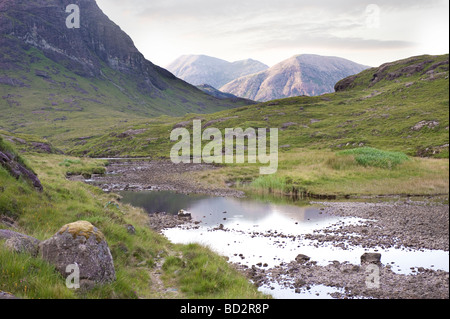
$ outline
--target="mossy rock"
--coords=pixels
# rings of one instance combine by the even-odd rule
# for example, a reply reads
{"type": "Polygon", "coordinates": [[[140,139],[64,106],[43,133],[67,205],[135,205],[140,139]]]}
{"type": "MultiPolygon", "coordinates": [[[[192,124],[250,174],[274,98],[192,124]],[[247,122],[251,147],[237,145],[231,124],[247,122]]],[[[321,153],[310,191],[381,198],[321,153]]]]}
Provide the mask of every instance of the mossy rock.
{"type": "Polygon", "coordinates": [[[89,222],[85,221],[78,221],[73,223],[64,225],[58,232],[60,235],[66,232],[70,233],[73,237],[74,239],[79,236],[85,237],[87,241],[91,236],[95,236],[96,239],[98,243],[106,239],[101,231],[100,231],[89,222]]]}
{"type": "Polygon", "coordinates": [[[51,238],[40,243],[39,252],[42,258],[54,265],[57,270],[66,278],[70,273],[67,272],[68,266],[78,265],[79,270],[79,277],[82,288],[91,288],[98,284],[103,284],[110,283],[116,279],[115,270],[112,256],[104,235],[93,225],[89,222],[85,221],[79,221],[65,225],[51,238]]]}

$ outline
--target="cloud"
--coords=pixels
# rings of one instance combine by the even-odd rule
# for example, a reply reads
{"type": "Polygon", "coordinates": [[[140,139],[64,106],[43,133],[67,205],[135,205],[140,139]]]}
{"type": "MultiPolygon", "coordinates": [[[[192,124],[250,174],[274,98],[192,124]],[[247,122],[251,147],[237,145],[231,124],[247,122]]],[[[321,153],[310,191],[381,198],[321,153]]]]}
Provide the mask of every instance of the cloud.
{"type": "MultiPolygon", "coordinates": [[[[448,0],[347,0],[343,1],[329,0],[191,0],[97,0],[101,8],[126,31],[130,34],[138,46],[148,50],[146,56],[150,58],[157,57],[166,58],[170,55],[179,55],[193,53],[211,54],[217,52],[219,58],[227,59],[227,56],[237,56],[238,52],[257,55],[262,50],[274,52],[278,49],[286,51],[307,48],[313,53],[315,49],[322,52],[328,50],[332,56],[333,51],[397,51],[403,54],[414,53],[414,48],[419,47],[424,40],[418,39],[416,35],[423,32],[434,33],[439,32],[433,20],[448,20],[448,0]],[[378,9],[378,24],[367,18],[370,11],[365,10],[373,3],[378,9]],[[159,45],[149,45],[155,42],[159,45]]],[[[166,61],[156,62],[164,65],[170,62],[166,61]]],[[[241,59],[255,56],[242,56],[241,59]]],[[[374,60],[373,64],[380,63],[374,60]]]]}

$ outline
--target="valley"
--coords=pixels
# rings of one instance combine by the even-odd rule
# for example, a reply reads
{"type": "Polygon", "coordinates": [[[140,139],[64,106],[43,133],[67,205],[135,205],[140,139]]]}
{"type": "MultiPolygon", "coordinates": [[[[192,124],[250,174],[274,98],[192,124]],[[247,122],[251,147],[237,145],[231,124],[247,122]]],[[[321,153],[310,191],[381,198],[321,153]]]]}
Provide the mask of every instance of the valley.
{"type": "MultiPolygon", "coordinates": [[[[449,89],[449,54],[411,56],[372,68],[339,58],[307,54],[297,55],[272,67],[252,59],[230,62],[204,55],[184,56],[171,66],[173,73],[148,61],[125,32],[102,12],[94,0],[79,0],[82,16],[80,29],[65,30],[67,0],[24,1],[0,0],[0,297],[31,299],[236,299],[307,298],[448,299],[449,89]],[[42,252],[43,243],[64,233],[64,225],[80,226],[80,221],[101,232],[96,243],[109,251],[115,267],[115,279],[105,284],[102,280],[76,291],[66,287],[66,274],[60,273],[42,252]],[[366,264],[378,267],[382,287],[371,288],[367,283],[366,264]],[[257,161],[251,160],[252,143],[265,149],[257,161]],[[261,174],[261,169],[275,163],[267,161],[276,155],[277,166],[270,174],[261,174]],[[233,138],[226,129],[252,129],[233,138]],[[184,162],[175,163],[171,152],[174,148],[184,162]],[[192,221],[178,215],[181,209],[192,215],[192,221]],[[170,137],[173,132],[185,132],[183,139],[170,137]],[[277,149],[272,149],[271,139],[276,137],[277,149]],[[211,132],[219,136],[212,141],[211,132]]],[[[73,241],[88,241],[91,233],[84,228],[73,233],[73,241]]]]}

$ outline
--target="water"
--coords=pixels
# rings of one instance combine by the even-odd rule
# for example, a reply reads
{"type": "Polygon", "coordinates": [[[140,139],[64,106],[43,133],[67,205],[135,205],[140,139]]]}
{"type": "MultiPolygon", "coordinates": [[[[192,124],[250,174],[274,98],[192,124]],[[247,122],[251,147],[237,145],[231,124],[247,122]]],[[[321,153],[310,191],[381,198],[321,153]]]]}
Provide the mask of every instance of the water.
{"type": "MultiPolygon", "coordinates": [[[[164,191],[162,192],[121,192],[123,202],[142,207],[149,213],[160,212],[175,214],[181,209],[187,210],[192,214],[193,220],[200,222],[196,228],[183,226],[164,230],[164,235],[173,242],[185,244],[195,242],[209,247],[220,254],[229,257],[230,261],[251,266],[260,263],[270,267],[276,266],[283,262],[289,263],[299,254],[305,254],[320,265],[328,265],[331,261],[348,262],[356,265],[360,263],[360,256],[365,252],[379,251],[382,255],[382,264],[391,264],[393,272],[405,274],[413,274],[411,267],[420,267],[449,271],[449,252],[431,250],[382,249],[378,248],[368,250],[361,247],[346,244],[341,247],[337,247],[330,243],[320,243],[302,238],[300,236],[329,227],[337,227],[365,222],[361,219],[350,217],[339,217],[322,213],[318,207],[279,203],[274,203],[269,200],[245,199],[215,197],[196,195],[187,195],[164,191]]],[[[260,290],[271,294],[276,298],[330,298],[329,294],[338,290],[323,286],[318,286],[298,294],[279,285],[269,287],[261,287],[260,290]]]]}

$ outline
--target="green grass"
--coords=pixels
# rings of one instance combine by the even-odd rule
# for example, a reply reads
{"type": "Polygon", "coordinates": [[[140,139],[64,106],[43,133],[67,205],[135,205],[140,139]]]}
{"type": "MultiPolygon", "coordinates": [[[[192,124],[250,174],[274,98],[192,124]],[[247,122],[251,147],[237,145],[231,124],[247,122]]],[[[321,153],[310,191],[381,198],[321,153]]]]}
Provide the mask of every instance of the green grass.
{"type": "Polygon", "coordinates": [[[377,167],[382,168],[391,169],[411,159],[406,154],[399,152],[392,152],[375,149],[375,148],[364,147],[361,148],[343,151],[338,152],[337,155],[348,155],[353,156],[356,162],[360,165],[367,167],[377,167]]]}
{"type": "Polygon", "coordinates": [[[58,297],[62,299],[72,299],[77,297],[74,291],[66,288],[65,281],[60,274],[56,273],[53,267],[41,259],[32,257],[26,254],[14,254],[4,248],[0,240],[0,291],[8,292],[17,296],[25,296],[30,299],[46,299],[58,297]]]}
{"type": "Polygon", "coordinates": [[[179,284],[182,292],[189,298],[235,299],[242,298],[242,291],[246,291],[245,295],[251,299],[261,298],[263,295],[248,286],[247,280],[241,276],[237,276],[238,271],[229,266],[225,258],[212,253],[210,249],[201,246],[197,244],[188,244],[190,245],[180,246],[180,251],[182,258],[174,256],[166,259],[163,268],[168,274],[175,276],[176,280],[179,284]]]}
{"type": "MultiPolygon", "coordinates": [[[[338,152],[326,150],[294,149],[279,155],[279,165],[277,174],[260,176],[258,166],[253,164],[235,164],[225,165],[210,171],[203,171],[191,173],[191,177],[203,183],[204,187],[210,184],[225,187],[227,183],[239,181],[235,186],[250,193],[283,195],[304,195],[308,194],[338,196],[403,195],[424,195],[448,194],[449,188],[449,161],[444,159],[411,158],[393,151],[394,158],[399,157],[405,161],[393,166],[388,160],[384,160],[382,165],[364,166],[357,161],[354,155],[343,155],[338,152]]],[[[388,156],[392,156],[392,152],[376,150],[370,152],[388,156]]]]}
{"type": "MultiPolygon", "coordinates": [[[[71,298],[106,299],[113,298],[129,299],[142,298],[161,298],[160,291],[155,285],[150,274],[158,263],[159,258],[167,259],[168,264],[172,256],[176,255],[188,248],[172,244],[164,237],[147,228],[148,218],[143,210],[127,205],[121,204],[115,194],[105,194],[99,189],[80,182],[72,182],[66,179],[67,172],[75,167],[82,172],[91,172],[92,168],[104,168],[104,161],[81,158],[68,157],[63,155],[25,154],[26,159],[37,173],[44,187],[44,192],[37,192],[26,181],[13,178],[4,168],[0,166],[0,215],[15,219],[17,231],[42,240],[52,237],[63,225],[80,220],[89,221],[103,232],[109,245],[114,262],[117,279],[114,283],[102,286],[85,293],[75,292],[65,287],[65,281],[52,266],[39,258],[33,258],[26,254],[18,254],[8,251],[0,244],[0,290],[9,292],[21,298],[29,299],[40,298],[52,299],[71,298]],[[125,226],[132,223],[136,230],[136,235],[129,234],[125,226]]],[[[211,296],[232,296],[238,298],[263,297],[251,283],[240,274],[224,261],[216,278],[218,282],[230,281],[228,285],[221,284],[208,290],[211,296]]],[[[168,270],[164,278],[171,287],[173,282],[183,287],[191,298],[204,298],[205,294],[190,286],[196,283],[179,283],[177,275],[168,270]]],[[[212,261],[224,259],[204,248],[198,247],[189,251],[212,261]]],[[[182,254],[183,263],[190,264],[189,254],[182,254]]],[[[2,223],[0,228],[7,228],[2,223]]],[[[186,297],[182,294],[177,296],[186,297]]]]}

